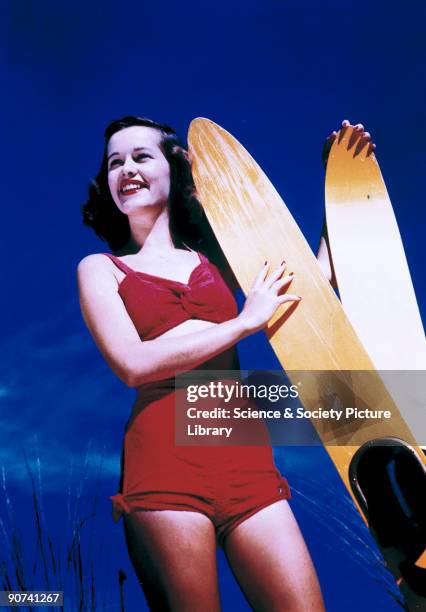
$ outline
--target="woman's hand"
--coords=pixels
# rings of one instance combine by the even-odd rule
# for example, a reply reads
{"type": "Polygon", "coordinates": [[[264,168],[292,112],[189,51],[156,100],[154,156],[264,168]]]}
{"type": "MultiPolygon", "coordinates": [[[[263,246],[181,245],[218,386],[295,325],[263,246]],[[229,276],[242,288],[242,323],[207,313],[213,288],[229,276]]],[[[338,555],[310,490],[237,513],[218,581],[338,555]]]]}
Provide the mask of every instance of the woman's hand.
{"type": "MultiPolygon", "coordinates": [[[[353,128],[354,132],[351,142],[351,146],[356,142],[358,147],[361,149],[368,144],[367,156],[371,155],[377,146],[371,141],[371,136],[369,132],[366,132],[362,124],[351,125],[348,120],[344,120],[341,126],[339,139],[343,136],[347,128],[353,128]]],[[[329,155],[332,145],[338,135],[337,131],[333,131],[327,138],[324,145],[322,153],[322,159],[324,168],[326,168],[329,155]]]]}
{"type": "Polygon", "coordinates": [[[247,296],[243,309],[238,317],[244,324],[245,329],[251,334],[265,327],[280,305],[286,302],[299,302],[302,298],[299,296],[285,293],[280,295],[281,290],[288,286],[293,279],[294,274],[290,273],[285,276],[283,274],[286,266],[284,262],[268,276],[269,265],[267,261],[258,274],[247,296]]]}

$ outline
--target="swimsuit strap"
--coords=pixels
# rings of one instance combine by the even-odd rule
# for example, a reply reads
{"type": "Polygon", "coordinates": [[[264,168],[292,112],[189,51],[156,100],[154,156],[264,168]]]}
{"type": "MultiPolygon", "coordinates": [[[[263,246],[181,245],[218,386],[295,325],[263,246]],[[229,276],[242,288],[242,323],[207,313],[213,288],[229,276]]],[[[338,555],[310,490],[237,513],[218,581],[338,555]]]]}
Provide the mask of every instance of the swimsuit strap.
{"type": "Polygon", "coordinates": [[[110,258],[114,263],[123,273],[128,274],[133,272],[134,271],[117,257],[111,254],[107,253],[102,254],[110,258]]]}
{"type": "Polygon", "coordinates": [[[201,262],[202,263],[209,263],[209,261],[207,257],[202,253],[198,251],[198,255],[201,262]]]}

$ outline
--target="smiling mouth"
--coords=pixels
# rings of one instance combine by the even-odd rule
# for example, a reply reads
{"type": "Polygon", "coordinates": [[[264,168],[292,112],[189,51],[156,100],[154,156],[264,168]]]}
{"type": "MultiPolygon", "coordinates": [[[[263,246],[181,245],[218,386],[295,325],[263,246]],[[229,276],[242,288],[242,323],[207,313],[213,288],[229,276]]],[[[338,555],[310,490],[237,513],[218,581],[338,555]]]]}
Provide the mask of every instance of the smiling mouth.
{"type": "Polygon", "coordinates": [[[139,181],[127,181],[121,185],[119,192],[120,194],[125,196],[132,195],[139,192],[140,191],[145,188],[147,188],[146,184],[139,181]]]}

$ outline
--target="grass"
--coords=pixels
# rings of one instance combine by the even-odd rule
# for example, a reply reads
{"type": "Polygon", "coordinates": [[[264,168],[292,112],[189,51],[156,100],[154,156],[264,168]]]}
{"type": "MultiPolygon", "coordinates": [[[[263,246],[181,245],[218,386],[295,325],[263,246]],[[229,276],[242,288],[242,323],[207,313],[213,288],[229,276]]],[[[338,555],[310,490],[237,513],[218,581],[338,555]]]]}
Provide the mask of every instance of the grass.
{"type": "MultiPolygon", "coordinates": [[[[105,544],[96,534],[97,515],[103,464],[103,455],[97,466],[91,465],[89,447],[86,453],[83,469],[74,476],[73,463],[70,463],[64,508],[54,508],[47,517],[44,507],[44,503],[48,494],[43,493],[42,469],[40,456],[37,450],[32,458],[24,457],[27,494],[24,520],[18,518],[22,513],[16,512],[22,499],[22,493],[12,494],[5,467],[1,467],[0,500],[0,546],[0,580],[1,590],[23,591],[36,590],[64,591],[64,606],[47,608],[53,611],[62,610],[76,612],[118,610],[125,612],[125,585],[126,575],[122,569],[112,572],[111,580],[107,581],[104,573],[100,574],[100,567],[112,553],[104,550],[105,544]],[[92,489],[95,482],[94,493],[87,494],[86,489],[92,489]],[[58,532],[58,524],[60,533],[53,534],[55,525],[58,532]],[[105,586],[108,581],[110,590],[106,592],[105,586]],[[61,514],[60,521],[53,514],[61,514]]],[[[32,611],[36,607],[28,605],[26,609],[32,611]]]]}

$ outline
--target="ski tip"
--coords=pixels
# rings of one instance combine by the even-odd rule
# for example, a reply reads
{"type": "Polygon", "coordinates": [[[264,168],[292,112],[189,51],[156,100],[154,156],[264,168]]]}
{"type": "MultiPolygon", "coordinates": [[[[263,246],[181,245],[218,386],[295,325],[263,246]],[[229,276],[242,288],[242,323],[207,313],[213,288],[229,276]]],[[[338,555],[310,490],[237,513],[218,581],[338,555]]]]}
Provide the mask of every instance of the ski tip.
{"type": "Polygon", "coordinates": [[[213,121],[207,118],[203,117],[196,117],[191,121],[189,126],[189,130],[197,128],[207,124],[214,125],[216,125],[213,121]]]}
{"type": "Polygon", "coordinates": [[[188,138],[190,139],[199,135],[203,133],[208,134],[219,134],[225,137],[229,140],[235,141],[239,144],[235,137],[231,134],[224,128],[220,125],[210,119],[202,117],[197,117],[191,121],[188,130],[188,138]]]}

